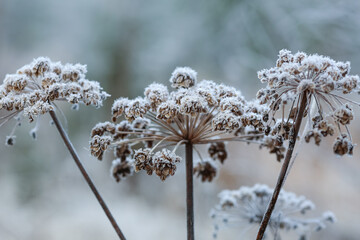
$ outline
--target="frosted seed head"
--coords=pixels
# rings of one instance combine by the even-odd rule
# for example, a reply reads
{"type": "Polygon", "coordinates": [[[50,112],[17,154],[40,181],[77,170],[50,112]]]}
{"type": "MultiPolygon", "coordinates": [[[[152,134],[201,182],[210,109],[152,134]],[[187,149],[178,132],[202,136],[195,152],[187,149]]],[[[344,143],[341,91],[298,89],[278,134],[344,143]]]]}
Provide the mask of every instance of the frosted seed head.
{"type": "Polygon", "coordinates": [[[129,144],[123,143],[124,144],[119,144],[115,146],[114,150],[114,154],[115,156],[123,161],[128,157],[132,155],[133,152],[129,144]]]}
{"type": "Polygon", "coordinates": [[[170,81],[172,87],[175,88],[188,88],[192,87],[196,84],[197,78],[197,72],[196,72],[192,69],[188,67],[177,67],[172,74],[172,75],[169,81],[170,81]]]}
{"type": "Polygon", "coordinates": [[[338,136],[334,143],[333,148],[334,153],[337,155],[338,155],[342,156],[346,154],[351,155],[353,154],[353,150],[354,146],[348,137],[348,135],[347,134],[343,134],[339,136],[338,136]]]}
{"type": "Polygon", "coordinates": [[[129,107],[130,101],[128,98],[120,98],[116,100],[115,100],[112,106],[111,112],[112,111],[113,118],[112,119],[114,123],[120,115],[121,116],[125,111],[125,109],[129,107]]]}
{"type": "Polygon", "coordinates": [[[147,100],[149,101],[151,109],[154,110],[162,103],[168,99],[169,95],[169,93],[167,87],[162,84],[154,83],[150,84],[145,90],[144,94],[147,100]]]}
{"type": "Polygon", "coordinates": [[[105,151],[111,143],[112,139],[110,136],[102,136],[96,135],[91,139],[90,144],[91,155],[92,155],[99,159],[97,160],[102,160],[103,156],[103,155],[105,151]]]}
{"type": "Polygon", "coordinates": [[[181,100],[179,109],[180,113],[193,116],[200,113],[206,113],[208,110],[206,103],[203,98],[200,97],[195,95],[185,95],[181,100]]]}
{"type": "Polygon", "coordinates": [[[102,136],[103,135],[106,133],[114,134],[115,132],[115,125],[112,123],[107,121],[105,122],[96,124],[93,128],[91,132],[91,137],[94,137],[96,135],[102,136]]]}
{"type": "Polygon", "coordinates": [[[211,161],[207,160],[208,161],[199,162],[194,168],[194,175],[198,176],[196,177],[201,177],[201,181],[204,182],[209,181],[207,182],[211,182],[216,175],[217,171],[217,169],[216,167],[211,161]]]}
{"type": "Polygon", "coordinates": [[[211,143],[208,149],[208,152],[210,156],[213,160],[218,160],[223,164],[227,157],[227,152],[225,147],[225,143],[223,142],[217,142],[215,143],[211,143]]]}
{"type": "Polygon", "coordinates": [[[128,133],[133,131],[133,127],[132,126],[128,121],[124,120],[117,124],[115,126],[115,130],[114,137],[113,135],[114,140],[123,139],[129,135],[130,134],[128,133]]]}
{"type": "Polygon", "coordinates": [[[350,121],[354,119],[353,112],[353,111],[350,105],[346,103],[335,111],[333,115],[334,115],[335,120],[341,124],[344,125],[350,124],[350,121]]]}
{"type": "Polygon", "coordinates": [[[111,172],[112,177],[117,181],[115,182],[120,182],[122,178],[123,179],[124,179],[129,176],[133,175],[134,170],[133,161],[129,158],[125,160],[117,159],[113,160],[110,172],[111,172]]]}
{"type": "Polygon", "coordinates": [[[176,168],[176,163],[180,162],[182,158],[178,156],[174,153],[167,149],[163,149],[160,151],[155,153],[153,157],[154,167],[155,172],[160,178],[163,182],[168,176],[171,176],[175,174],[176,168]]]}
{"type": "Polygon", "coordinates": [[[130,122],[134,121],[136,118],[140,117],[144,117],[144,116],[149,109],[150,107],[146,100],[140,97],[138,97],[133,100],[131,100],[129,101],[127,106],[124,110],[124,114],[126,119],[130,122]]]}
{"type": "Polygon", "coordinates": [[[173,101],[167,101],[160,104],[157,110],[157,116],[155,116],[159,119],[168,120],[166,121],[171,121],[176,117],[179,112],[179,106],[173,101]]]}
{"type": "Polygon", "coordinates": [[[134,155],[135,167],[135,171],[138,172],[141,170],[145,170],[146,171],[148,175],[152,175],[152,174],[154,170],[154,166],[152,157],[151,153],[151,149],[147,148],[143,149],[141,148],[137,150],[136,149],[134,155]]]}

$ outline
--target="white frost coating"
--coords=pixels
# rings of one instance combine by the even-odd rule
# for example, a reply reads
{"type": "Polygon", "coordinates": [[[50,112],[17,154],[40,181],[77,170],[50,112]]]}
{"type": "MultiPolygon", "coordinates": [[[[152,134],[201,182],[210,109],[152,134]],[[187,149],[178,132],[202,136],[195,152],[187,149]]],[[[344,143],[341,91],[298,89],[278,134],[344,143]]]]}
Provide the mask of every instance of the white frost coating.
{"type": "Polygon", "coordinates": [[[102,106],[102,101],[110,95],[103,91],[98,82],[85,79],[86,69],[86,65],[76,64],[67,64],[63,65],[59,62],[53,63],[49,58],[43,57],[39,57],[29,64],[24,66],[18,70],[16,74],[10,74],[6,75],[2,85],[0,87],[0,107],[10,111],[17,110],[22,111],[32,122],[37,115],[44,114],[54,109],[48,105],[55,101],[66,101],[72,104],[82,103],[88,105],[93,105],[97,107],[102,106]]]}
{"type": "Polygon", "coordinates": [[[150,103],[152,109],[156,109],[161,103],[167,100],[169,96],[169,92],[167,88],[167,87],[162,84],[155,83],[151,83],[147,88],[145,88],[144,94],[146,98],[150,103]]]}
{"type": "Polygon", "coordinates": [[[174,88],[189,88],[195,85],[197,80],[197,72],[196,72],[192,69],[188,67],[177,67],[173,72],[171,77],[169,80],[172,85],[170,85],[174,88]]]}

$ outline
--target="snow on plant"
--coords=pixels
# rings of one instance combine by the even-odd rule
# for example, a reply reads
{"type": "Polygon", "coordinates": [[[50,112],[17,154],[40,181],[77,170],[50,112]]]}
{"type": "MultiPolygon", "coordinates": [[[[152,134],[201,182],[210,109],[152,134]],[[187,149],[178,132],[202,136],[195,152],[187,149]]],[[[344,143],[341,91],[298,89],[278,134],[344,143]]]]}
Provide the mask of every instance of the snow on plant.
{"type": "MultiPolygon", "coordinates": [[[[1,126],[15,117],[17,122],[10,135],[6,139],[6,145],[12,145],[16,142],[14,134],[16,126],[20,126],[22,115],[26,116],[32,123],[37,116],[49,113],[63,140],[85,180],[94,194],[120,239],[125,240],[124,236],[111,213],[81,162],[79,157],[68,136],[61,124],[55,113],[56,106],[55,101],[65,101],[71,103],[77,109],[79,103],[101,107],[103,102],[109,95],[103,91],[98,82],[94,81],[89,81],[84,77],[87,71],[86,65],[76,64],[67,64],[63,65],[59,62],[51,62],[50,58],[39,57],[29,64],[22,67],[14,74],[7,74],[0,88],[0,110],[10,111],[11,113],[0,119],[4,121],[0,125],[1,126]]],[[[37,126],[29,132],[33,138],[36,138],[37,126]]]]}
{"type": "Polygon", "coordinates": [[[92,155],[101,160],[106,149],[113,146],[116,159],[113,161],[120,166],[114,168],[113,175],[118,182],[122,177],[133,172],[131,168],[138,172],[144,169],[150,176],[153,172],[163,180],[175,174],[177,163],[181,162],[181,157],[176,155],[176,151],[180,145],[189,143],[193,145],[202,144],[209,144],[210,159],[204,160],[201,157],[194,171],[203,181],[211,181],[216,175],[215,161],[223,163],[227,156],[224,141],[242,140],[248,136],[239,136],[239,128],[243,126],[251,126],[260,132],[265,127],[262,114],[266,109],[260,106],[250,109],[247,103],[239,91],[231,87],[206,80],[197,83],[197,73],[188,67],[176,68],[170,79],[171,84],[175,91],[169,92],[166,86],[156,83],[149,85],[144,92],[145,97],[138,97],[134,99],[120,98],[115,101],[112,107],[112,119],[114,123],[109,122],[99,123],[92,129],[90,146],[92,155]],[[125,120],[115,123],[120,116],[124,116],[125,120]],[[174,146],[173,150],[169,150],[170,146],[174,146]],[[143,146],[139,147],[140,142],[143,146]]]}
{"type": "Polygon", "coordinates": [[[185,145],[187,225],[188,239],[194,239],[193,175],[200,177],[202,181],[212,181],[217,174],[216,162],[223,163],[227,156],[224,141],[247,141],[263,135],[264,123],[267,119],[263,118],[267,109],[257,104],[253,105],[246,102],[241,93],[234,88],[206,80],[197,82],[197,72],[187,67],[175,69],[170,79],[171,85],[175,90],[171,92],[163,84],[153,83],[144,90],[144,97],[138,97],[134,99],[122,98],[115,100],[112,107],[112,119],[113,123],[107,122],[97,124],[92,130],[90,144],[91,154],[101,160],[105,151],[109,148],[113,148],[116,159],[113,161],[112,174],[117,182],[134,172],[145,171],[148,175],[156,174],[162,181],[175,174],[178,164],[183,159],[175,153],[180,145],[185,145]],[[194,145],[209,144],[209,159],[203,159],[194,145]],[[199,154],[199,160],[197,165],[193,166],[193,149],[199,154]],[[253,129],[253,133],[246,135],[245,127],[253,129]],[[115,123],[119,117],[125,117],[121,122],[115,123]]]}
{"type": "Polygon", "coordinates": [[[353,149],[353,145],[351,141],[351,136],[348,126],[354,117],[352,108],[349,103],[359,104],[341,95],[359,91],[359,77],[356,75],[349,75],[350,71],[350,62],[337,62],[327,57],[319,55],[308,55],[302,52],[294,54],[287,50],[281,50],[275,67],[270,69],[265,69],[258,72],[259,78],[263,83],[267,83],[267,87],[262,89],[257,93],[257,97],[262,104],[269,103],[273,117],[277,111],[281,111],[282,118],[272,124],[272,128],[268,128],[267,133],[278,148],[282,148],[285,140],[289,140],[291,127],[293,125],[299,109],[302,98],[306,99],[304,114],[310,124],[310,129],[306,132],[305,141],[308,142],[313,138],[316,144],[319,145],[323,137],[330,136],[338,132],[339,136],[335,142],[333,150],[335,154],[340,155],[348,154],[352,155],[353,149]],[[286,105],[290,105],[290,111],[285,110],[286,105]],[[311,109],[311,104],[313,104],[315,109],[311,109]]]}
{"type": "MultiPolygon", "coordinates": [[[[15,117],[19,123],[23,114],[31,123],[36,117],[54,110],[56,106],[54,101],[66,101],[76,106],[80,103],[87,105],[92,105],[98,107],[102,106],[102,101],[110,95],[103,91],[99,83],[95,81],[90,81],[85,78],[87,70],[85,65],[77,64],[73,65],[68,63],[64,65],[59,62],[52,62],[49,58],[43,57],[39,57],[28,64],[17,70],[16,74],[7,74],[3,82],[0,86],[0,108],[12,112],[0,119],[4,121],[0,125],[4,124],[15,117]]],[[[14,129],[12,134],[7,137],[7,144],[11,146],[14,142],[14,129]]],[[[35,129],[30,134],[36,138],[35,129]]]]}
{"type": "Polygon", "coordinates": [[[275,67],[263,70],[258,72],[258,77],[262,82],[267,84],[266,88],[259,90],[257,97],[261,104],[269,104],[270,110],[269,124],[264,132],[266,136],[263,141],[262,145],[270,148],[270,152],[276,154],[278,160],[284,159],[283,165],[270,203],[262,222],[258,233],[257,240],[261,240],[269,222],[282,186],[288,173],[289,164],[291,159],[303,118],[307,119],[309,128],[305,128],[305,141],[309,142],[313,137],[316,145],[320,144],[322,138],[333,135],[336,130],[339,134],[333,146],[334,153],[338,155],[343,155],[347,154],[352,155],[353,151],[353,145],[350,132],[348,126],[354,117],[350,103],[360,105],[341,94],[349,94],[353,92],[359,92],[359,77],[356,75],[350,75],[350,62],[337,62],[327,57],[319,55],[308,55],[302,52],[294,54],[287,50],[281,50],[275,67]],[[281,118],[276,121],[275,116],[278,111],[281,112],[281,118]],[[288,140],[289,144],[284,156],[285,148],[284,143],[288,140]]]}
{"type": "MultiPolygon", "coordinates": [[[[258,226],[261,222],[262,218],[266,211],[267,205],[271,198],[273,191],[274,190],[265,185],[256,184],[252,187],[242,187],[237,190],[224,190],[217,196],[221,199],[219,203],[211,212],[211,217],[213,218],[215,229],[214,237],[218,237],[218,233],[221,228],[229,227],[241,229],[246,229],[248,225],[258,226]]],[[[282,190],[279,195],[278,202],[270,219],[269,225],[271,232],[274,236],[274,239],[280,239],[279,233],[281,230],[288,231],[295,231],[300,240],[309,239],[311,232],[319,231],[325,228],[327,223],[333,223],[337,220],[332,212],[324,212],[321,217],[315,218],[306,218],[306,213],[315,208],[314,204],[303,196],[298,196],[293,193],[282,190]]]]}

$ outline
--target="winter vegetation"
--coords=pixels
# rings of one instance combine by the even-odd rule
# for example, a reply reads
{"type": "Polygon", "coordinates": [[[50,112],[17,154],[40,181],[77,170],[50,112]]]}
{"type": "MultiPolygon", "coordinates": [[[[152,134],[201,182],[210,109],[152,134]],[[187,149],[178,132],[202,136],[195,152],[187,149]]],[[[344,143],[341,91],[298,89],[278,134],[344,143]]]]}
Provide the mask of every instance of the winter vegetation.
{"type": "MultiPolygon", "coordinates": [[[[311,9],[302,4],[279,1],[270,5],[267,1],[217,2],[211,1],[204,7],[193,2],[193,9],[178,9],[179,1],[163,3],[159,20],[180,28],[172,31],[149,17],[158,11],[151,6],[140,9],[136,18],[129,13],[138,7],[135,2],[124,5],[110,0],[103,9],[94,2],[87,2],[79,23],[77,14],[69,15],[89,39],[78,35],[83,46],[71,44],[76,41],[69,39],[69,49],[56,50],[50,41],[42,49],[36,46],[24,55],[10,47],[18,43],[10,43],[6,36],[0,40],[9,50],[3,56],[19,54],[21,60],[0,57],[0,73],[3,77],[0,87],[0,132],[1,150],[0,187],[4,196],[0,202],[0,239],[152,239],[275,239],[317,240],[324,239],[356,239],[360,233],[358,227],[359,173],[359,126],[357,122],[360,104],[359,57],[354,52],[359,41],[348,41],[360,38],[352,28],[359,18],[353,11],[358,4],[343,5],[337,2],[326,5],[315,1],[311,9]],[[39,57],[29,61],[34,56],[41,55],[73,62],[83,61],[89,65],[54,62],[48,57],[39,57]],[[84,27],[96,20],[100,25],[93,25],[98,37],[93,37],[92,29],[84,27]],[[119,32],[102,27],[110,19],[110,26],[120,26],[119,32]],[[105,47],[98,54],[93,46],[100,43],[105,47]],[[129,10],[112,13],[116,7],[126,6],[129,10]],[[334,40],[339,41],[338,50],[330,46],[334,40]],[[88,11],[95,10],[96,14],[87,16],[88,11]],[[347,33],[339,40],[338,33],[347,33]],[[179,34],[188,31],[194,34],[179,34]]],[[[60,19],[52,3],[45,2],[54,22],[60,19]]],[[[9,35],[11,31],[4,22],[9,16],[0,14],[0,24],[9,35]]],[[[14,3],[5,1],[0,8],[16,12],[14,3]]],[[[35,0],[30,9],[41,5],[42,0],[35,0]]],[[[65,23],[49,22],[49,26],[65,23]]]]}

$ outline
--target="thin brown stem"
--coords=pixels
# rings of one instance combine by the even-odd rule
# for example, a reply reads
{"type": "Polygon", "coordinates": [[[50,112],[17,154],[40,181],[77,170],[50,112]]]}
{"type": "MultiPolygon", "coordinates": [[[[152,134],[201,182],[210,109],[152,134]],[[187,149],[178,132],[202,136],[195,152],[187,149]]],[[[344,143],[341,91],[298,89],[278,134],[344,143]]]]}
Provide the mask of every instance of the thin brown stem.
{"type": "Polygon", "coordinates": [[[49,111],[50,114],[65,144],[73,158],[82,175],[97,199],[102,208],[109,220],[117,234],[121,240],[126,240],[125,236],[124,236],[115,220],[107,206],[105,202],[96,188],[90,177],[82,164],[78,155],[67,134],[63,128],[54,111],[49,111]]]}
{"type": "Polygon", "coordinates": [[[284,183],[287,174],[290,161],[291,160],[296,141],[301,124],[302,120],[307,104],[307,94],[308,93],[304,92],[301,97],[301,101],[294,125],[293,126],[290,133],[289,145],[280,173],[278,177],[277,183],[273,193],[272,198],[268,206],[265,214],[263,217],[257,236],[256,240],[262,240],[267,227],[270,221],[271,215],[274,209],[281,189],[284,183]]]}
{"type": "Polygon", "coordinates": [[[194,240],[194,211],[193,190],[193,147],[191,142],[187,142],[185,145],[186,151],[186,196],[187,218],[187,239],[190,240],[194,240]]]}

